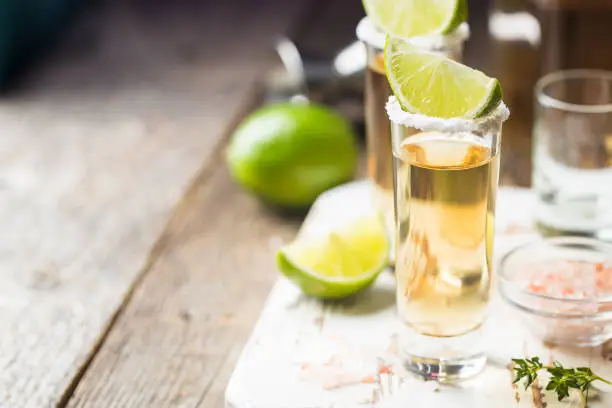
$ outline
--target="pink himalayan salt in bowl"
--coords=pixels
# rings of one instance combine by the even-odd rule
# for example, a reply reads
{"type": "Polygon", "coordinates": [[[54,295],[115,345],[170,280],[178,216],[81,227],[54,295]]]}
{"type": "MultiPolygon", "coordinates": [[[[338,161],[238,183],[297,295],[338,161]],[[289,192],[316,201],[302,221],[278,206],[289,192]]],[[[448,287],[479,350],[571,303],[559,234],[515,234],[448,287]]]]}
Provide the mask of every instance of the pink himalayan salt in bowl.
{"type": "Polygon", "coordinates": [[[502,258],[499,270],[499,290],[504,300],[516,310],[521,321],[533,335],[548,343],[560,345],[585,346],[598,345],[612,338],[612,246],[593,239],[578,237],[562,237],[545,239],[523,245],[511,251],[502,258]]]}

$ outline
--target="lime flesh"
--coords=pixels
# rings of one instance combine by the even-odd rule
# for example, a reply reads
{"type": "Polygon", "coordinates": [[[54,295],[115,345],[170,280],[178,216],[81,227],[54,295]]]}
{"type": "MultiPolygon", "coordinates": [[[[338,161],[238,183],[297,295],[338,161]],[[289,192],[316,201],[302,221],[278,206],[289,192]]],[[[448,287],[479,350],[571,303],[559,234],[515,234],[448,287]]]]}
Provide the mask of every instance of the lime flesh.
{"type": "Polygon", "coordinates": [[[452,32],[467,19],[467,0],[363,0],[364,7],[368,16],[376,26],[386,33],[405,38],[420,36],[447,34],[452,32]]]}
{"type": "Polygon", "coordinates": [[[367,217],[351,223],[344,228],[319,237],[299,239],[280,249],[277,255],[277,263],[281,273],[295,283],[306,294],[322,298],[343,298],[359,292],[371,284],[388,263],[389,244],[383,225],[378,217],[367,217]]]}
{"type": "Polygon", "coordinates": [[[393,92],[404,110],[429,116],[443,118],[474,118],[485,115],[497,107],[502,99],[502,90],[498,81],[480,72],[436,53],[421,50],[411,45],[401,38],[388,36],[385,48],[385,61],[387,77],[393,92]]]}

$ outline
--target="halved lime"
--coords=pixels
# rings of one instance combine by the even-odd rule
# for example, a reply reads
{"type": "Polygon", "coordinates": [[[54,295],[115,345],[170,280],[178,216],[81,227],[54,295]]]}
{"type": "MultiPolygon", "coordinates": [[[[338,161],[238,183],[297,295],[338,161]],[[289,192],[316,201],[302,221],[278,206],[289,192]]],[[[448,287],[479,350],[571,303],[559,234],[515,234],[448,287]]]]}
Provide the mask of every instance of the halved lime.
{"type": "Polygon", "coordinates": [[[491,78],[480,72],[436,53],[421,50],[409,44],[405,40],[395,37],[388,36],[385,48],[385,61],[387,77],[393,92],[405,111],[441,118],[451,118],[455,117],[472,118],[481,116],[489,112],[499,105],[502,98],[502,91],[498,80],[491,78]]]}
{"type": "Polygon", "coordinates": [[[462,23],[467,20],[467,0],[363,0],[364,7],[368,16],[378,28],[388,34],[406,38],[418,36],[426,36],[451,33],[462,23]]]}
{"type": "Polygon", "coordinates": [[[379,217],[372,216],[360,218],[352,221],[347,225],[324,236],[301,238],[281,248],[277,255],[277,263],[280,270],[283,274],[301,288],[304,293],[321,298],[342,298],[357,293],[371,284],[388,263],[389,244],[384,227],[379,217]]]}

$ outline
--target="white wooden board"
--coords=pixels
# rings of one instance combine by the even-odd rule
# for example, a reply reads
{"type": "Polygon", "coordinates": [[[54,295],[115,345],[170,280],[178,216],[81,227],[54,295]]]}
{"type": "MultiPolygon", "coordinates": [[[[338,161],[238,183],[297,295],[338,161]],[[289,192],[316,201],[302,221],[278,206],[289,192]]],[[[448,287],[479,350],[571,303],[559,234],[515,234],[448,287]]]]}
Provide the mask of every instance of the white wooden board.
{"type": "MultiPolygon", "coordinates": [[[[578,397],[559,403],[554,395],[543,392],[536,386],[526,391],[513,386],[509,364],[512,357],[540,355],[545,361],[556,359],[568,365],[588,365],[603,376],[612,377],[612,365],[609,361],[609,347],[577,349],[558,349],[546,347],[523,330],[515,314],[496,295],[485,330],[489,359],[485,372],[473,379],[454,385],[443,385],[433,382],[425,382],[405,374],[401,368],[396,349],[395,335],[401,328],[394,309],[394,282],[392,273],[384,272],[373,287],[349,303],[327,303],[306,297],[286,279],[280,278],[273,289],[256,327],[242,354],[226,390],[226,406],[233,408],[297,408],[400,407],[420,408],[439,407],[494,408],[517,407],[578,407],[578,397]]],[[[370,186],[367,182],[355,182],[335,189],[320,197],[302,227],[301,234],[318,234],[347,218],[372,211],[368,193],[370,186]]],[[[531,228],[532,197],[528,189],[501,189],[498,195],[496,252],[499,256],[516,244],[539,237],[531,228]]],[[[612,391],[608,394],[605,389],[589,407],[595,408],[612,407],[612,391]]]]}

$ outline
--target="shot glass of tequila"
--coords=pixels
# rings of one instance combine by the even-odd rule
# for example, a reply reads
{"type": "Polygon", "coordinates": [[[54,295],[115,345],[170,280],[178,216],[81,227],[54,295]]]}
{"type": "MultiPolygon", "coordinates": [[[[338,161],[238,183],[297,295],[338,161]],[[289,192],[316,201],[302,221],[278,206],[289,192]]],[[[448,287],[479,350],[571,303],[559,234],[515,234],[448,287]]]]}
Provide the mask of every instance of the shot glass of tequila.
{"type": "Polygon", "coordinates": [[[477,119],[442,119],[406,113],[392,96],[386,105],[392,128],[393,163],[395,186],[394,190],[396,211],[395,229],[396,249],[395,270],[397,286],[396,293],[398,316],[405,323],[399,338],[407,369],[428,379],[451,380],[466,378],[476,374],[484,368],[486,359],[480,340],[480,329],[484,322],[491,289],[492,269],[492,253],[496,192],[498,184],[499,157],[502,123],[510,114],[503,103],[484,117],[477,119]]]}
{"type": "MultiPolygon", "coordinates": [[[[393,158],[391,142],[391,127],[385,109],[385,104],[392,92],[385,75],[384,56],[385,33],[376,28],[369,18],[365,17],[358,25],[356,31],[358,39],[364,44],[367,52],[367,65],[364,98],[368,176],[373,185],[373,195],[374,205],[382,215],[390,236],[393,236],[394,215],[393,192],[393,158]]],[[[462,59],[463,45],[469,36],[469,26],[464,22],[455,32],[443,36],[417,37],[407,40],[413,45],[426,50],[436,52],[458,61],[462,59]]]]}

